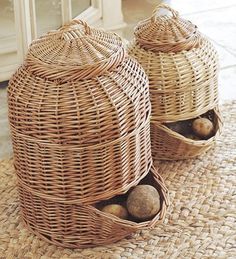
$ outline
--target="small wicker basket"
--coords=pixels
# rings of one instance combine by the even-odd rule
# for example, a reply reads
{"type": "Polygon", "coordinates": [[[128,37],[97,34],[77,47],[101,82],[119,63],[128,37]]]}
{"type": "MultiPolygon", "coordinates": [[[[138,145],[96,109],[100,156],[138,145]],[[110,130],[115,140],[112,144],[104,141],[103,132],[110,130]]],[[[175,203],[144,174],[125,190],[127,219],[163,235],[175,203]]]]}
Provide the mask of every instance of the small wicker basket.
{"type": "Polygon", "coordinates": [[[122,221],[101,212],[91,205],[125,193],[147,175],[152,165],[150,134],[150,106],[148,79],[142,67],[133,59],[128,56],[121,39],[118,35],[89,27],[84,21],[74,21],[60,29],[48,33],[32,43],[24,63],[11,78],[8,88],[9,118],[11,129],[14,153],[14,163],[18,179],[22,212],[24,220],[31,230],[45,239],[57,245],[73,248],[104,244],[118,240],[139,228],[155,224],[160,219],[164,216],[167,203],[165,192],[167,192],[159,176],[154,173],[158,188],[162,196],[162,208],[159,214],[151,222],[139,223],[128,221],[122,221]]]}
{"type": "MultiPolygon", "coordinates": [[[[50,200],[41,197],[27,190],[19,184],[20,201],[21,203],[23,219],[27,227],[33,232],[41,238],[44,239],[53,244],[69,248],[81,248],[90,247],[98,245],[102,245],[115,242],[141,229],[150,228],[154,227],[157,223],[162,221],[169,203],[168,196],[168,192],[164,184],[162,179],[154,167],[152,167],[149,174],[140,182],[144,184],[149,184],[155,187],[159,192],[161,200],[161,209],[155,217],[149,221],[141,222],[134,222],[132,218],[131,219],[123,220],[115,216],[103,212],[99,210],[100,204],[94,205],[83,205],[63,203],[58,203],[52,196],[50,200]]],[[[120,203],[126,198],[126,194],[118,197],[120,203]]]]}
{"type": "Polygon", "coordinates": [[[215,142],[214,138],[205,145],[203,140],[201,145],[194,141],[189,141],[172,133],[170,138],[161,123],[182,121],[197,117],[213,109],[217,108],[218,104],[218,58],[217,53],[211,42],[198,31],[197,27],[190,22],[181,18],[178,13],[167,5],[161,4],[155,9],[151,18],[145,20],[140,22],[135,29],[135,40],[129,44],[128,49],[130,55],[136,58],[145,70],[149,78],[150,93],[152,106],[151,125],[151,136],[153,156],[157,159],[171,159],[194,157],[207,150],[215,142]],[[166,15],[158,16],[158,11],[163,8],[169,10],[173,16],[166,15]],[[183,148],[188,141],[188,149],[183,148]],[[158,130],[155,125],[159,125],[158,130]]]}

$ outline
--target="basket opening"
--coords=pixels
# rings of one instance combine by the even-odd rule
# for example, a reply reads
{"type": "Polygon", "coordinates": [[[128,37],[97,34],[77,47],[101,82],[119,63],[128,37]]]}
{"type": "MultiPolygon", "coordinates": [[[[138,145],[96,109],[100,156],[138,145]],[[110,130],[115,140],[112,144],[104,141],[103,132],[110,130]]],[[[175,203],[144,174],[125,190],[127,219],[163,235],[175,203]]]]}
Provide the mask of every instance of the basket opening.
{"type": "MultiPolygon", "coordinates": [[[[128,196],[133,189],[135,187],[132,187],[128,192],[122,195],[118,195],[108,200],[104,200],[95,204],[94,207],[98,209],[98,210],[102,210],[103,207],[107,205],[114,204],[118,204],[124,206],[122,207],[126,207],[126,203],[128,196]]],[[[158,192],[160,196],[160,208],[164,207],[163,206],[164,198],[163,193],[159,190],[161,190],[161,188],[154,178],[152,173],[150,170],[149,173],[140,181],[138,185],[145,184],[153,186],[158,192]]],[[[161,209],[160,209],[155,216],[149,218],[144,221],[136,218],[129,214],[128,213],[128,217],[126,220],[134,222],[139,223],[151,220],[157,216],[160,212],[161,209]]]]}
{"type": "Polygon", "coordinates": [[[192,119],[178,121],[176,122],[164,123],[164,127],[165,126],[172,131],[186,138],[188,138],[192,140],[199,141],[207,140],[215,136],[218,130],[218,122],[217,117],[214,110],[212,109],[207,112],[192,119]],[[210,120],[213,124],[214,128],[212,132],[209,136],[205,137],[206,138],[202,137],[201,138],[193,132],[192,125],[194,120],[198,118],[206,118],[210,120]]]}

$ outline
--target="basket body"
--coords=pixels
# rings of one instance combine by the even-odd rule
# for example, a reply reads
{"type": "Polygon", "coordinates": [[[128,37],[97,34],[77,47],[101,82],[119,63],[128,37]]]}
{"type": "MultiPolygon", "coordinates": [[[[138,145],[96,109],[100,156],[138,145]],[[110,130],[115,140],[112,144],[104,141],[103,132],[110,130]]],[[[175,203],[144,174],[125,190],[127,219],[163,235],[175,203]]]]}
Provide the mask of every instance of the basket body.
{"type": "MultiPolygon", "coordinates": [[[[182,121],[192,119],[202,115],[210,110],[215,109],[218,105],[218,56],[216,50],[209,40],[202,35],[192,23],[179,17],[176,11],[164,4],[160,4],[154,12],[151,18],[140,22],[135,29],[135,39],[128,47],[129,54],[137,59],[139,63],[143,66],[149,78],[149,84],[152,108],[151,123],[151,137],[153,158],[170,160],[183,159],[194,157],[204,152],[214,144],[216,138],[212,138],[208,141],[201,141],[202,143],[188,139],[166,129],[163,123],[182,121]],[[168,16],[158,16],[157,11],[162,8],[169,9],[172,13],[172,17],[168,16]]],[[[218,130],[218,121],[215,126],[218,130]]]]}
{"type": "MultiPolygon", "coordinates": [[[[22,212],[25,223],[36,234],[54,244],[71,248],[92,246],[116,241],[136,230],[149,224],[137,224],[130,221],[121,222],[116,218],[106,216],[93,206],[94,204],[125,193],[148,174],[152,165],[150,134],[150,119],[151,109],[147,76],[141,66],[133,59],[127,55],[121,39],[118,35],[91,28],[83,21],[74,21],[58,30],[50,32],[32,43],[24,63],[11,78],[8,89],[9,118],[12,136],[15,169],[17,174],[22,212]]],[[[166,206],[163,201],[163,208],[152,223],[163,217],[166,206]]],[[[166,191],[160,183],[158,189],[166,191]]]]}
{"type": "Polygon", "coordinates": [[[35,192],[39,192],[47,197],[52,196],[58,201],[68,200],[88,204],[104,199],[108,199],[117,194],[123,193],[148,173],[152,162],[151,158],[150,129],[149,119],[150,115],[150,103],[146,77],[138,63],[128,57],[116,71],[112,71],[109,75],[96,77],[96,80],[73,81],[55,85],[55,81],[46,81],[29,72],[25,66],[21,67],[11,80],[8,88],[9,116],[11,128],[16,170],[19,180],[25,186],[35,192]],[[84,86],[92,88],[98,102],[102,102],[97,111],[92,97],[84,100],[84,86]],[[106,90],[111,100],[107,104],[104,96],[99,96],[106,90]],[[61,107],[57,104],[63,99],[68,100],[61,107]],[[133,69],[138,69],[141,74],[132,73],[133,69]],[[98,143],[94,143],[93,135],[97,136],[98,143]],[[95,87],[94,82],[105,82],[95,87]],[[42,97],[42,84],[45,92],[42,97]],[[28,100],[27,108],[24,100],[28,100]],[[54,94],[60,91],[60,96],[54,94]],[[78,110],[77,104],[82,108],[78,110]],[[89,112],[93,109],[93,115],[89,112]],[[82,129],[87,126],[87,130],[82,129]],[[42,98],[39,102],[38,97],[42,98]]]}
{"type": "Polygon", "coordinates": [[[108,244],[119,240],[131,234],[140,229],[150,228],[154,226],[163,219],[166,209],[169,204],[168,197],[168,193],[162,179],[158,174],[156,170],[152,167],[149,175],[143,181],[146,183],[152,184],[159,192],[161,199],[161,209],[157,215],[152,220],[140,223],[133,222],[128,220],[123,220],[111,215],[102,212],[95,207],[90,205],[67,204],[55,202],[54,200],[40,197],[27,190],[19,183],[19,192],[23,219],[28,228],[37,235],[42,238],[53,244],[69,248],[82,248],[108,244]]]}
{"type": "Polygon", "coordinates": [[[216,50],[213,46],[207,39],[203,39],[202,42],[201,48],[194,48],[190,50],[173,53],[155,52],[141,48],[139,45],[131,45],[129,51],[130,55],[134,56],[141,64],[145,70],[149,78],[150,95],[152,106],[152,121],[157,122],[171,122],[190,119],[198,116],[216,107],[218,103],[218,58],[216,50]]]}

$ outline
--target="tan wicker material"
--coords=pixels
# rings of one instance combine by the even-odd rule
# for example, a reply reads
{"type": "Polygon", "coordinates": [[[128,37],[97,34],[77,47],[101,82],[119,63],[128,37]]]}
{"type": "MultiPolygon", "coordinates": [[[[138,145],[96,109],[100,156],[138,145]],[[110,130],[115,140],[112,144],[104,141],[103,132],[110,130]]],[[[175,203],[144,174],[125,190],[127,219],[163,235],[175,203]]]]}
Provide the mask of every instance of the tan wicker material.
{"type": "Polygon", "coordinates": [[[174,10],[165,4],[160,4],[155,8],[151,17],[145,20],[140,22],[135,29],[135,38],[139,45],[147,50],[158,52],[156,51],[167,52],[178,52],[184,50],[188,50],[197,47],[201,44],[201,39],[199,31],[197,30],[197,26],[186,20],[179,17],[178,12],[174,10]],[[166,9],[171,12],[172,18],[168,15],[159,15],[160,9],[166,9]]]}
{"type": "Polygon", "coordinates": [[[30,71],[38,75],[51,80],[56,80],[61,82],[67,82],[70,80],[83,80],[91,78],[95,76],[102,75],[106,72],[115,69],[126,57],[125,50],[121,38],[114,33],[109,33],[95,28],[91,29],[86,22],[79,20],[74,20],[69,24],[64,26],[58,31],[52,31],[32,43],[26,61],[27,65],[30,69],[30,71]],[[78,30],[78,25],[82,26],[78,30]]]}
{"type": "Polygon", "coordinates": [[[149,77],[150,92],[152,107],[152,121],[159,121],[168,122],[189,119],[198,116],[207,111],[216,107],[218,103],[218,63],[216,50],[213,46],[207,39],[203,39],[203,42],[200,48],[194,48],[188,51],[183,51],[176,53],[168,53],[148,51],[142,48],[134,42],[129,46],[129,51],[130,55],[135,57],[141,64],[149,77]]]}
{"type": "Polygon", "coordinates": [[[122,259],[180,259],[184,258],[189,259],[234,259],[236,252],[235,242],[236,230],[235,190],[236,182],[235,176],[236,164],[236,101],[222,105],[222,114],[224,118],[224,127],[218,144],[207,153],[198,158],[178,161],[162,161],[157,163],[158,171],[162,176],[169,191],[170,203],[163,223],[150,230],[139,231],[135,234],[116,243],[93,248],[77,249],[63,249],[42,240],[37,237],[25,228],[19,216],[19,204],[12,158],[0,161],[0,173],[1,177],[0,186],[0,239],[1,257],[5,259],[17,258],[22,259],[122,259]]]}
{"type": "Polygon", "coordinates": [[[27,191],[36,193],[42,197],[69,204],[77,203],[88,204],[120,194],[125,192],[147,174],[152,163],[149,132],[150,106],[148,80],[141,66],[127,55],[121,39],[118,35],[91,28],[85,23],[81,21],[74,21],[69,25],[65,26],[58,30],[50,32],[32,43],[24,63],[14,75],[10,81],[8,89],[9,117],[12,135],[16,169],[19,181],[27,191]]]}
{"type": "MultiPolygon", "coordinates": [[[[209,40],[198,31],[196,26],[190,22],[181,18],[175,10],[164,4],[160,4],[154,11],[151,17],[139,23],[135,29],[135,38],[128,46],[128,50],[130,55],[136,58],[145,70],[149,78],[149,82],[152,110],[151,121],[155,124],[160,124],[166,122],[174,122],[182,120],[192,119],[213,109],[218,106],[218,56],[216,50],[209,40]],[[157,16],[160,9],[167,9],[171,11],[172,15],[157,16]]],[[[157,154],[156,150],[163,146],[163,142],[173,143],[173,140],[167,140],[167,135],[161,136],[160,130],[157,135],[156,130],[152,127],[156,131],[151,133],[152,148],[156,151],[152,153],[157,154]]],[[[161,157],[169,158],[177,150],[177,146],[170,146],[167,150],[173,149],[170,153],[161,153],[165,151],[160,149],[161,157]]],[[[191,156],[195,156],[201,153],[200,148],[198,151],[194,145],[191,156]]],[[[175,143],[179,143],[181,139],[177,138],[175,143]]],[[[176,153],[174,157],[178,157],[180,153],[176,153]]],[[[155,154],[153,158],[160,159],[155,154]]],[[[182,158],[187,158],[183,153],[182,158]]],[[[172,137],[176,136],[173,131],[172,137]]],[[[191,145],[189,141],[189,150],[191,145]]]]}
{"type": "MultiPolygon", "coordinates": [[[[157,215],[150,221],[138,223],[132,221],[128,219],[124,220],[118,218],[110,214],[105,213],[93,206],[89,205],[67,204],[55,202],[52,196],[51,200],[50,200],[39,197],[35,193],[29,192],[19,183],[19,192],[23,219],[29,229],[40,237],[56,245],[71,248],[79,248],[88,247],[115,242],[140,229],[152,228],[159,222],[161,222],[166,212],[166,209],[169,204],[168,197],[168,192],[161,178],[153,167],[150,172],[142,181],[142,183],[151,184],[158,190],[161,198],[161,209],[157,215]]],[[[122,201],[122,195],[119,199],[122,201]]]]}
{"type": "Polygon", "coordinates": [[[214,144],[221,131],[222,127],[222,121],[221,116],[218,109],[214,109],[215,116],[214,118],[215,132],[214,136],[206,140],[193,140],[182,135],[170,129],[166,126],[162,124],[156,123],[151,123],[152,153],[153,157],[162,160],[178,160],[192,158],[197,156],[209,150],[214,144]]]}
{"type": "Polygon", "coordinates": [[[83,21],[74,21],[56,31],[51,31],[32,43],[24,63],[13,76],[9,83],[8,90],[9,115],[14,153],[14,164],[18,180],[21,207],[24,221],[33,232],[50,242],[57,245],[71,248],[86,247],[114,242],[141,228],[153,226],[164,217],[168,203],[167,198],[167,191],[153,168],[153,179],[162,197],[162,209],[155,218],[149,222],[141,223],[134,223],[131,219],[123,221],[100,212],[94,203],[107,202],[112,197],[126,193],[132,187],[138,184],[148,173],[152,165],[150,134],[150,117],[151,109],[147,76],[141,66],[133,59],[128,56],[122,42],[121,38],[115,34],[91,28],[83,21]]]}

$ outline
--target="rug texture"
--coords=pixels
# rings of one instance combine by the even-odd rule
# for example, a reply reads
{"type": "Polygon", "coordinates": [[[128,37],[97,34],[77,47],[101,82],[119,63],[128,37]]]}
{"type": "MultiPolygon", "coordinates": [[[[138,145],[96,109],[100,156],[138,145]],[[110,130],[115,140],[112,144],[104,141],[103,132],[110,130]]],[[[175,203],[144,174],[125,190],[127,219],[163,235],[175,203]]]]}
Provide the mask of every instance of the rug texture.
{"type": "Polygon", "coordinates": [[[136,259],[143,258],[148,259],[165,258],[236,258],[236,142],[236,101],[222,105],[222,109],[224,120],[224,127],[223,132],[216,146],[206,154],[198,158],[185,161],[169,162],[156,162],[169,190],[171,203],[164,223],[149,231],[141,231],[130,238],[111,245],[89,249],[79,250],[62,249],[41,240],[32,234],[25,228],[20,219],[16,180],[13,167],[12,159],[0,161],[0,258],[24,259],[31,258],[35,259],[68,258],[84,258],[121,259],[125,258],[136,259]]]}

